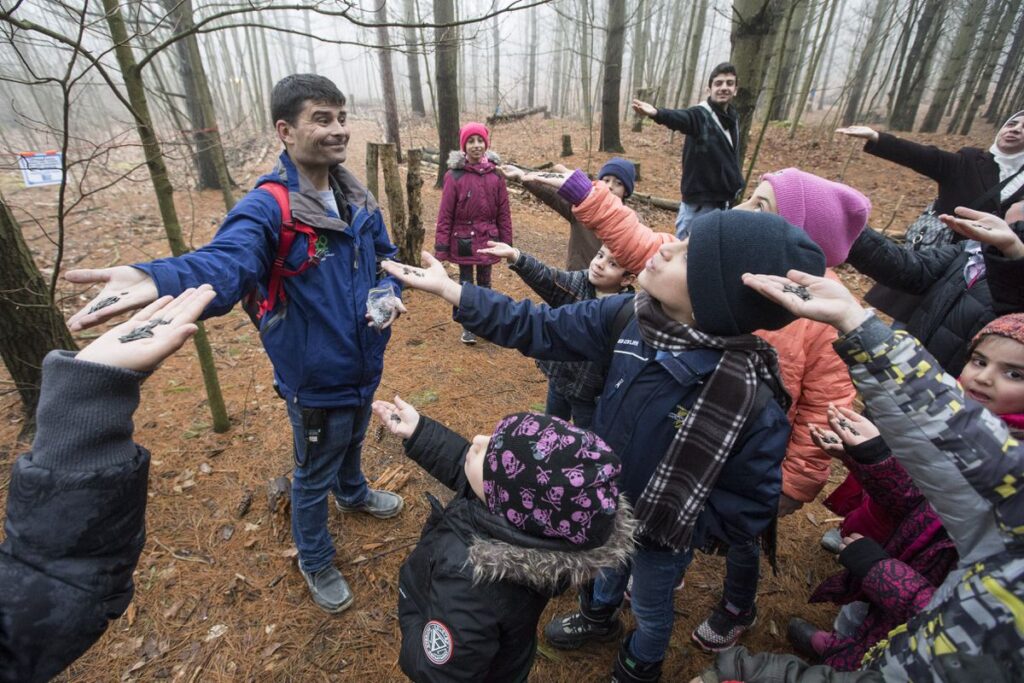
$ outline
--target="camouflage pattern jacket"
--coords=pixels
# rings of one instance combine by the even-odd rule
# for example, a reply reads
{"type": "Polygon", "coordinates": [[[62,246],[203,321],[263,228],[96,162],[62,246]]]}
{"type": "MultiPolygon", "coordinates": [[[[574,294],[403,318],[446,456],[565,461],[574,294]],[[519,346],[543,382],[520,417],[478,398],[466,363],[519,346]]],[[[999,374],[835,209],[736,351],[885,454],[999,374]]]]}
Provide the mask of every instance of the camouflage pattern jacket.
{"type": "Polygon", "coordinates": [[[936,590],[927,608],[893,631],[865,655],[860,672],[838,672],[826,666],[809,666],[791,655],[751,654],[738,647],[720,654],[713,670],[701,676],[706,681],[730,680],[813,683],[867,681],[984,681],[994,683],[1024,680],[1024,637],[1019,625],[1024,616],[1024,520],[1024,446],[1012,437],[1002,419],[965,397],[960,386],[911,335],[892,330],[872,315],[859,327],[836,341],[836,350],[850,367],[851,375],[884,439],[937,513],[958,550],[961,563],[936,590]]]}
{"type": "Polygon", "coordinates": [[[6,539],[0,547],[0,683],[49,681],[89,648],[106,631],[109,621],[122,615],[133,595],[132,575],[143,546],[149,453],[132,442],[132,414],[139,402],[139,384],[146,374],[75,360],[72,352],[54,351],[44,361],[41,394],[37,417],[37,434],[31,451],[15,461],[7,495],[6,539]]]}

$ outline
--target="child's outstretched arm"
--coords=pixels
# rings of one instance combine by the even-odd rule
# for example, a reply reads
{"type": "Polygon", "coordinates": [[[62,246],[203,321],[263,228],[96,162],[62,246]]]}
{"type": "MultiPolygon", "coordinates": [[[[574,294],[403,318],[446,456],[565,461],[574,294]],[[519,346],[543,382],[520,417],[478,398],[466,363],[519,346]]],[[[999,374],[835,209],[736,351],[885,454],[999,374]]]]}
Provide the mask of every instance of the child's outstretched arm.
{"type": "Polygon", "coordinates": [[[160,362],[175,352],[196,329],[194,322],[215,296],[207,285],[172,300],[170,296],[157,300],[129,320],[105,333],[76,355],[68,351],[53,351],[45,358],[37,421],[37,432],[31,451],[18,459],[13,467],[7,500],[6,539],[0,547],[0,614],[4,615],[0,636],[0,671],[2,680],[49,681],[89,648],[102,635],[110,621],[125,611],[133,594],[132,574],[144,544],[149,452],[132,442],[132,416],[139,402],[139,385],[160,362]]]}
{"type": "Polygon", "coordinates": [[[415,408],[396,395],[393,402],[378,400],[372,403],[373,412],[387,430],[403,439],[403,445],[407,456],[418,464],[439,482],[453,490],[459,490],[465,482],[464,466],[465,454],[470,444],[464,438],[435,421],[419,414],[415,408]]]}
{"type": "MultiPolygon", "coordinates": [[[[574,274],[548,265],[536,258],[504,243],[489,241],[487,248],[479,249],[478,252],[505,258],[511,269],[518,274],[529,287],[551,306],[556,307],[580,300],[582,297],[572,292],[574,288],[570,286],[570,280],[574,274]]],[[[586,277],[585,272],[576,271],[576,275],[586,277]]]]}
{"type": "Polygon", "coordinates": [[[608,248],[619,265],[633,273],[639,273],[661,245],[677,240],[674,235],[656,232],[641,223],[635,211],[627,207],[602,183],[593,183],[580,171],[576,171],[570,176],[566,177],[553,174],[533,175],[538,179],[550,185],[559,187],[559,193],[574,205],[573,213],[584,226],[593,231],[608,248]]]}
{"type": "Polygon", "coordinates": [[[604,361],[608,354],[608,347],[616,315],[623,305],[633,305],[627,295],[612,296],[597,300],[587,300],[554,309],[528,301],[517,302],[500,293],[470,284],[460,285],[450,280],[441,263],[423,251],[427,269],[386,261],[382,266],[409,287],[435,294],[457,307],[456,320],[469,330],[498,345],[517,349],[526,356],[540,359],[578,361],[585,360],[604,361]]]}
{"type": "Polygon", "coordinates": [[[1004,421],[967,397],[960,386],[944,372],[931,355],[910,335],[894,332],[873,315],[869,315],[846,288],[839,283],[791,270],[788,278],[744,274],[744,283],[798,315],[835,325],[842,335],[836,344],[836,351],[850,367],[853,381],[870,408],[879,431],[939,516],[957,547],[963,565],[1002,551],[1008,540],[1024,531],[1024,496],[1020,496],[1019,483],[1024,477],[1024,447],[1010,436],[1004,421]]]}

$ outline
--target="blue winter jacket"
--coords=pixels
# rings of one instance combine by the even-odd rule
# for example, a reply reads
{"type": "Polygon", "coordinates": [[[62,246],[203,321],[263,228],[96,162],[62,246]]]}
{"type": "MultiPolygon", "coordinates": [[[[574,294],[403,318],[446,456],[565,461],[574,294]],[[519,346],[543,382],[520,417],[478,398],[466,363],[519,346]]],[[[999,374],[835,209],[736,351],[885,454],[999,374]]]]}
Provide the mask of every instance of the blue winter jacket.
{"type": "MultiPolygon", "coordinates": [[[[691,408],[702,390],[702,382],[716,369],[721,353],[711,349],[682,352],[675,357],[682,363],[672,363],[667,354],[651,347],[642,340],[636,318],[627,324],[616,342],[592,427],[620,457],[623,466],[619,488],[632,502],[636,502],[678,430],[678,420],[691,408]]],[[[633,305],[631,293],[552,308],[527,301],[516,302],[491,290],[464,283],[456,319],[470,330],[496,344],[519,350],[524,355],[538,359],[607,361],[616,314],[623,305],[633,305]]],[[[692,545],[701,548],[719,541],[729,544],[750,541],[765,531],[776,515],[781,486],[781,466],[791,429],[784,410],[771,398],[748,425],[724,467],[698,519],[692,545]]]]}
{"type": "MultiPolygon", "coordinates": [[[[285,303],[280,302],[260,322],[260,336],[274,369],[275,378],[285,399],[309,407],[340,407],[362,405],[371,400],[382,374],[384,349],[390,337],[390,329],[379,332],[368,326],[365,317],[368,290],[390,281],[399,295],[401,284],[378,269],[380,259],[394,257],[397,250],[388,237],[380,209],[372,195],[341,165],[331,169],[330,182],[343,217],[332,217],[309,181],[298,173],[287,153],[283,151],[274,170],[257,181],[257,187],[269,181],[287,184],[293,217],[317,229],[319,264],[294,277],[284,278],[285,303]]],[[[269,192],[253,189],[231,210],[212,241],[195,252],[136,265],[154,279],[160,295],[173,294],[209,282],[218,294],[203,316],[223,315],[255,287],[263,297],[276,253],[282,211],[269,192]]],[[[284,266],[293,270],[307,260],[307,236],[298,233],[284,266]]]]}

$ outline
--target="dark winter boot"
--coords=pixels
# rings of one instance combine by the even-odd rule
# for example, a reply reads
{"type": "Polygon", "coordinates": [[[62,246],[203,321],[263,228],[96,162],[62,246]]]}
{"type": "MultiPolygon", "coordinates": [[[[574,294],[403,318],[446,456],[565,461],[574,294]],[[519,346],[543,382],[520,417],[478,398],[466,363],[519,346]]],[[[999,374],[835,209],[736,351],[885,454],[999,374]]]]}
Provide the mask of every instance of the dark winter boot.
{"type": "Polygon", "coordinates": [[[559,649],[577,649],[589,642],[606,642],[616,640],[621,637],[623,630],[618,607],[596,607],[591,604],[592,586],[587,586],[580,590],[580,609],[572,613],[557,616],[544,628],[544,635],[550,644],[559,649]]]}
{"type": "Polygon", "coordinates": [[[629,650],[629,644],[633,634],[632,630],[622,642],[615,661],[611,683],[656,683],[661,677],[662,662],[642,662],[633,657],[629,650]]]}

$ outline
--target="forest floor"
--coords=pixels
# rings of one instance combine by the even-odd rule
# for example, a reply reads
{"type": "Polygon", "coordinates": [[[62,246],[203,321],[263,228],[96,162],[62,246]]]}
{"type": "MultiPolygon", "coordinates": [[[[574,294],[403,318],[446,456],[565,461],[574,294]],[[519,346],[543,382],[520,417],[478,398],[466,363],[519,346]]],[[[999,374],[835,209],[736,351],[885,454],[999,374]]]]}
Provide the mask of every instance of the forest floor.
{"type": "MultiPolygon", "coordinates": [[[[292,446],[284,405],[273,392],[270,365],[245,314],[237,309],[207,324],[232,425],[226,435],[212,433],[202,379],[191,344],[165,364],[144,386],[142,403],[135,417],[135,439],[152,453],[146,545],[136,572],[135,600],[98,643],[58,679],[66,681],[401,681],[397,660],[400,638],[396,609],[398,568],[418,537],[429,508],[423,496],[428,491],[446,500],[451,494],[403,457],[400,443],[371,425],[363,453],[363,468],[371,483],[384,476],[400,485],[407,506],[399,518],[383,522],[331,509],[329,524],[338,549],[337,563],[356,592],[355,606],[340,616],[329,616],[313,605],[297,568],[287,513],[268,509],[267,483],[291,472],[292,446]]],[[[405,294],[409,313],[396,324],[387,352],[379,397],[402,396],[462,435],[489,433],[501,416],[524,409],[543,410],[547,382],[530,359],[488,343],[463,346],[448,304],[419,292],[405,294]]],[[[791,141],[786,128],[770,127],[754,174],[794,166],[855,185],[874,201],[871,226],[899,232],[935,197],[933,182],[860,151],[860,144],[812,127],[801,128],[791,141]]],[[[807,605],[809,591],[838,567],[817,541],[837,519],[816,502],[780,522],[777,575],[764,565],[758,600],[759,622],[742,640],[752,650],[786,651],[785,628],[790,616],[801,616],[825,627],[835,614],[832,605],[807,605]]],[[[63,267],[99,267],[143,261],[169,254],[152,190],[143,169],[79,206],[67,231],[63,267]]],[[[586,154],[586,129],[577,122],[535,117],[494,129],[492,146],[507,160],[533,166],[553,160],[595,172],[610,154],[586,154]],[[578,156],[557,160],[562,133],[571,133],[578,156]]],[[[665,666],[665,681],[687,680],[711,660],[690,645],[690,632],[720,597],[723,560],[701,556],[696,560],[675,603],[677,619],[665,666]]],[[[643,164],[639,192],[678,199],[681,138],[650,124],[639,134],[622,127],[626,157],[643,164]]],[[[510,191],[516,245],[550,264],[564,265],[567,223],[514,187],[510,191]]],[[[54,248],[41,226],[52,226],[57,191],[49,188],[21,189],[9,173],[0,182],[45,273],[52,269],[54,248]]],[[[530,680],[553,683],[606,680],[617,646],[588,647],[578,652],[554,652],[542,642],[530,680]]],[[[179,162],[176,200],[187,239],[197,248],[211,238],[224,213],[220,193],[189,191],[179,162]]],[[[230,154],[235,181],[244,189],[274,163],[278,145],[272,137],[236,136],[230,154]]],[[[16,441],[23,419],[15,392],[0,393],[0,502],[6,498],[10,464],[28,445],[16,441]]],[[[354,119],[348,166],[363,178],[365,142],[382,136],[377,119],[354,119]]],[[[429,249],[440,192],[432,184],[434,166],[427,166],[422,208],[429,249]]],[[[989,130],[981,129],[973,137],[913,136],[947,149],[991,144],[989,130]]],[[[517,276],[502,265],[495,267],[493,287],[520,299],[532,295],[517,276]]],[[[403,129],[404,147],[436,147],[436,134],[428,122],[403,129]]],[[[61,304],[67,317],[95,293],[60,285],[61,304]]],[[[671,232],[673,213],[640,207],[645,223],[671,232]]],[[[552,601],[540,624],[576,605],[574,593],[552,601]]],[[[859,293],[871,282],[844,267],[841,276],[859,293]]],[[[844,473],[836,466],[825,492],[840,483],[844,473]]],[[[77,336],[81,346],[97,335],[92,331],[77,336]]],[[[0,390],[11,382],[1,375],[0,390]]]]}

